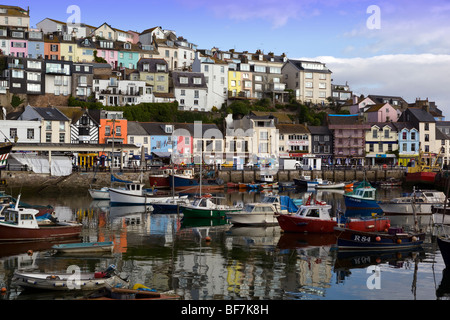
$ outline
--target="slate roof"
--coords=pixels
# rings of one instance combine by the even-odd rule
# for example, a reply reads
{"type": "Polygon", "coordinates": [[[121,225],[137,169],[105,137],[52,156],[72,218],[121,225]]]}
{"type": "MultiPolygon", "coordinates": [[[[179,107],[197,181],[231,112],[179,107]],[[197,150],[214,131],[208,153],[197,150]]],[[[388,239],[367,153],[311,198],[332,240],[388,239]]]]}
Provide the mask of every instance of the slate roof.
{"type": "Polygon", "coordinates": [[[309,134],[310,132],[306,126],[302,124],[280,124],[276,126],[280,134],[309,134]]]}
{"type": "Polygon", "coordinates": [[[327,68],[326,68],[325,64],[321,62],[317,61],[296,60],[289,59],[288,62],[295,66],[298,70],[313,71],[311,72],[320,73],[333,73],[327,68]],[[302,63],[313,63],[320,64],[324,65],[325,68],[323,70],[311,69],[304,68],[302,65],[302,63]]]}
{"type": "Polygon", "coordinates": [[[53,107],[33,107],[33,108],[42,118],[42,119],[50,121],[69,121],[71,120],[62,113],[62,112],[57,109],[53,107]]]}
{"type": "Polygon", "coordinates": [[[331,135],[332,133],[327,126],[308,126],[308,130],[310,131],[312,135],[331,135]]]}
{"type": "Polygon", "coordinates": [[[204,74],[203,73],[187,72],[173,72],[172,74],[173,86],[177,88],[192,88],[207,89],[207,87],[204,74]],[[180,83],[180,77],[187,77],[188,79],[188,84],[180,83]],[[193,79],[196,78],[201,78],[201,84],[194,84],[193,79]]]}
{"type": "Polygon", "coordinates": [[[163,59],[155,58],[142,58],[138,61],[137,66],[138,70],[141,72],[143,72],[143,65],[145,64],[149,64],[149,71],[145,71],[145,72],[154,73],[160,72],[164,73],[161,71],[157,71],[157,70],[156,66],[162,64],[166,66],[166,73],[169,70],[167,61],[163,59]]]}
{"type": "Polygon", "coordinates": [[[138,135],[147,136],[148,134],[146,130],[142,127],[141,123],[133,121],[128,121],[127,124],[127,134],[130,135],[138,135]]]}

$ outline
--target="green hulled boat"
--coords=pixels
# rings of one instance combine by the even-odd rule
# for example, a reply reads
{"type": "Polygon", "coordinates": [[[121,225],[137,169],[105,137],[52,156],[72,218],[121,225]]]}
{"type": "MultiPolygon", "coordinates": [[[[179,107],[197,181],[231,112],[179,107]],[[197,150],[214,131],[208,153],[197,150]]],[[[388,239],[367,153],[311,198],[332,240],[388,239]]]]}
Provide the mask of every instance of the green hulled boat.
{"type": "Polygon", "coordinates": [[[242,207],[224,205],[219,202],[225,198],[212,197],[211,195],[205,195],[195,199],[191,204],[181,206],[184,218],[196,218],[219,219],[226,219],[227,213],[233,212],[237,212],[242,211],[242,207]]]}

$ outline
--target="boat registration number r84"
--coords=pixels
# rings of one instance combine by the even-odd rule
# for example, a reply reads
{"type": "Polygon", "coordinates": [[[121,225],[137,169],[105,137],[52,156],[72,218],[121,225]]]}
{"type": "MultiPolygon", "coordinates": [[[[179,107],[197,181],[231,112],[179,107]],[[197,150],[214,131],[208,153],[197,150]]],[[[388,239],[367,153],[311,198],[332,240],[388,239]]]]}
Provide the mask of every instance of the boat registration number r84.
{"type": "Polygon", "coordinates": [[[358,235],[354,235],[353,238],[353,240],[359,242],[370,243],[371,241],[371,240],[370,236],[364,236],[358,235]]]}

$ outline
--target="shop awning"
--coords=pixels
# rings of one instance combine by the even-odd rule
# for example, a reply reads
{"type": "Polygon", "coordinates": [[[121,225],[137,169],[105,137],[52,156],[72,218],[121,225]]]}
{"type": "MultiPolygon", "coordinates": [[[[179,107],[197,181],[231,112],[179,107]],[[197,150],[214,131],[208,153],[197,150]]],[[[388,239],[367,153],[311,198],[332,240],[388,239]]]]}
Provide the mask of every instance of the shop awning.
{"type": "Polygon", "coordinates": [[[160,158],[170,158],[172,155],[172,153],[168,152],[153,152],[152,154],[157,157],[160,158]]]}

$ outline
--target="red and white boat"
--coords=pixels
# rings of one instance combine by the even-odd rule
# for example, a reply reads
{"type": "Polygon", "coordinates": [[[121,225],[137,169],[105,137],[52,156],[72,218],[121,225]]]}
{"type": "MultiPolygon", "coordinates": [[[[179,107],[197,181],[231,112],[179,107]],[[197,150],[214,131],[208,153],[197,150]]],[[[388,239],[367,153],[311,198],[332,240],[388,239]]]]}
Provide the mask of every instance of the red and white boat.
{"type": "Polygon", "coordinates": [[[390,226],[390,220],[386,218],[380,218],[364,217],[358,218],[336,217],[332,217],[332,206],[320,201],[315,200],[310,197],[306,203],[300,207],[296,214],[293,215],[283,214],[277,216],[278,222],[282,230],[286,232],[309,233],[333,233],[335,227],[341,226],[345,226],[345,228],[362,231],[382,231],[387,230],[390,226]]]}
{"type": "MultiPolygon", "coordinates": [[[[47,220],[38,221],[36,217],[39,211],[31,208],[20,208],[17,204],[15,208],[6,208],[4,214],[4,220],[0,221],[0,242],[34,241],[40,241],[42,240],[49,241],[57,239],[72,238],[79,237],[82,230],[82,224],[71,222],[58,222],[47,220]]],[[[18,204],[20,199],[20,195],[17,203],[18,204]]]]}

